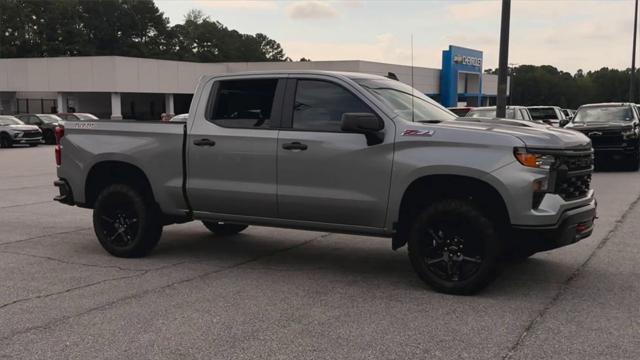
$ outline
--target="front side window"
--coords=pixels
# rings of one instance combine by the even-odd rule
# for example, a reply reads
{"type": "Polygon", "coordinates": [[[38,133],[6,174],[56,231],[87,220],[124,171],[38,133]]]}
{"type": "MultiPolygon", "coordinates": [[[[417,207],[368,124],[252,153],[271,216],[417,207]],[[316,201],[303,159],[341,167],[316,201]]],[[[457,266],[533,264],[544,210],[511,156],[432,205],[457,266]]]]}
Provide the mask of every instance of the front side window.
{"type": "Polygon", "coordinates": [[[251,80],[237,80],[221,81],[219,85],[213,110],[209,118],[215,124],[225,127],[258,129],[256,128],[269,128],[271,123],[272,110],[278,79],[253,79],[251,80]]]}
{"type": "Polygon", "coordinates": [[[332,83],[324,81],[310,80],[299,80],[297,83],[293,114],[293,128],[303,130],[330,131],[341,131],[342,114],[346,113],[372,113],[369,107],[353,94],[342,87],[332,83]]]}

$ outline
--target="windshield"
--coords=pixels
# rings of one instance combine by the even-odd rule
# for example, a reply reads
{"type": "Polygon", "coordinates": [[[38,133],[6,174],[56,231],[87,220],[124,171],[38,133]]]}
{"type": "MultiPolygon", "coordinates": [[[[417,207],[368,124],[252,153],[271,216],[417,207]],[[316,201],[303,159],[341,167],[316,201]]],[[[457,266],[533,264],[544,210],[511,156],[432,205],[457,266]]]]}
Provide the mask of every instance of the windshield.
{"type": "Polygon", "coordinates": [[[573,120],[574,123],[585,123],[625,121],[629,121],[633,120],[633,114],[631,108],[627,106],[626,107],[618,106],[614,107],[608,106],[610,107],[587,107],[579,109],[573,120]]]}
{"type": "Polygon", "coordinates": [[[0,116],[0,126],[15,125],[24,125],[24,123],[20,120],[12,116],[0,116]]]}
{"type": "MultiPolygon", "coordinates": [[[[466,117],[480,117],[495,118],[496,116],[496,109],[475,109],[467,113],[466,117]]],[[[505,118],[511,119],[515,119],[515,111],[512,109],[507,109],[505,118]]]]}
{"type": "Polygon", "coordinates": [[[62,122],[62,119],[56,115],[48,114],[42,114],[37,116],[44,122],[47,123],[55,123],[62,122]]]}
{"type": "Polygon", "coordinates": [[[85,114],[75,113],[74,115],[76,116],[78,120],[87,121],[94,120],[98,120],[98,117],[95,116],[91,114],[85,114]]]}
{"type": "Polygon", "coordinates": [[[529,108],[529,111],[531,115],[534,120],[548,120],[553,119],[558,120],[558,116],[554,108],[550,107],[548,108],[529,108]]]}
{"type": "Polygon", "coordinates": [[[387,105],[400,117],[409,121],[445,121],[455,119],[457,116],[427,96],[405,84],[395,80],[387,79],[356,79],[355,81],[387,105]]]}

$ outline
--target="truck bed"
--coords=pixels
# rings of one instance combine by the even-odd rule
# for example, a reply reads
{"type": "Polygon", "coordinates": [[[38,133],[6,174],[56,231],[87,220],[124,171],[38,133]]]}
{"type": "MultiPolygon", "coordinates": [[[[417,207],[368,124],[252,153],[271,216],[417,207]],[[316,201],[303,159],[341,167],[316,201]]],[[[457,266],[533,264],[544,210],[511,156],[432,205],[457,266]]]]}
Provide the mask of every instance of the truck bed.
{"type": "Polygon", "coordinates": [[[85,202],[85,184],[73,182],[86,179],[92,168],[103,161],[122,161],[136,166],[146,174],[152,188],[156,200],[165,214],[180,214],[188,208],[182,192],[183,180],[183,146],[185,127],[184,123],[111,120],[102,120],[93,122],[65,122],[65,135],[62,142],[62,162],[64,166],[58,167],[58,176],[69,181],[76,203],[85,202]]]}

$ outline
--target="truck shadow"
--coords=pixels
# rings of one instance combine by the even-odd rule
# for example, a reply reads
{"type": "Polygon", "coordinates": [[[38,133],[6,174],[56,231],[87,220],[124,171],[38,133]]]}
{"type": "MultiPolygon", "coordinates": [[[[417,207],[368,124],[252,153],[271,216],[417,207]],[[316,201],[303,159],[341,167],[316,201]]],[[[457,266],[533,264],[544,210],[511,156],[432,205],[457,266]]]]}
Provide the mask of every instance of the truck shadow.
{"type": "MultiPolygon", "coordinates": [[[[150,256],[162,261],[198,263],[233,268],[240,271],[261,271],[267,276],[281,277],[285,282],[288,276],[303,276],[324,279],[335,284],[372,285],[408,290],[420,290],[435,293],[419,279],[411,267],[405,247],[396,251],[390,250],[390,239],[335,234],[319,238],[322,234],[291,230],[276,230],[266,235],[249,232],[231,236],[216,236],[205,230],[197,233],[167,229],[157,249],[150,256]],[[243,264],[237,267],[233,264],[243,264]]],[[[548,259],[535,257],[519,263],[501,263],[501,274],[494,283],[477,295],[492,297],[512,296],[516,294],[526,294],[563,283],[574,270],[569,264],[548,259]]]]}

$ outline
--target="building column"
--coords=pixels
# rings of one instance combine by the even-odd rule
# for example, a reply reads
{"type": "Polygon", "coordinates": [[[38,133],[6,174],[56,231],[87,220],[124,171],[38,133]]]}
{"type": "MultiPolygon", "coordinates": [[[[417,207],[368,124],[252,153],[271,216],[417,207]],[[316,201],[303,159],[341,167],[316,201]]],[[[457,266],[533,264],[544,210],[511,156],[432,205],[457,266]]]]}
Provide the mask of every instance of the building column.
{"type": "Polygon", "coordinates": [[[66,103],[66,96],[64,96],[64,94],[59,92],[58,94],[57,92],[57,101],[56,108],[58,113],[65,113],[67,112],[66,103]]]}
{"type": "Polygon", "coordinates": [[[120,93],[111,93],[111,119],[114,120],[122,120],[121,105],[121,97],[120,93]]]}
{"type": "Polygon", "coordinates": [[[174,105],[174,95],[172,94],[165,94],[165,113],[170,114],[175,114],[174,105]]]}

